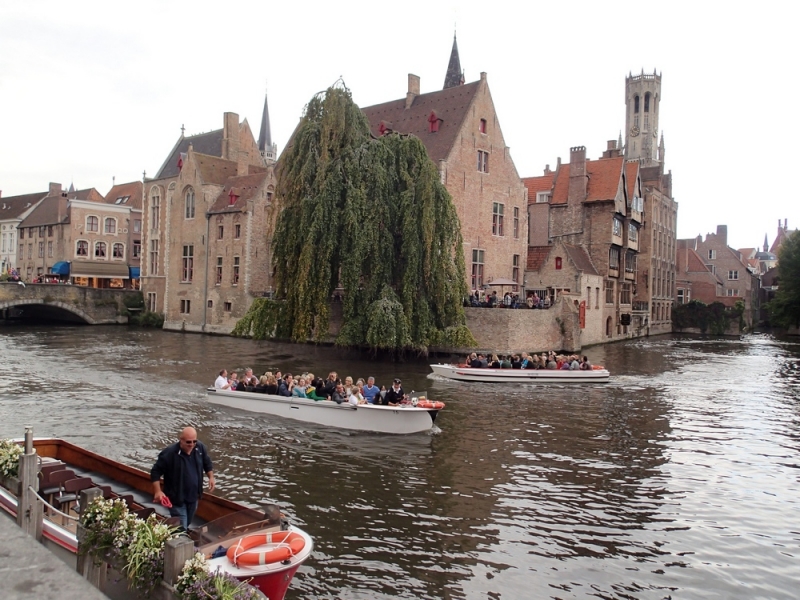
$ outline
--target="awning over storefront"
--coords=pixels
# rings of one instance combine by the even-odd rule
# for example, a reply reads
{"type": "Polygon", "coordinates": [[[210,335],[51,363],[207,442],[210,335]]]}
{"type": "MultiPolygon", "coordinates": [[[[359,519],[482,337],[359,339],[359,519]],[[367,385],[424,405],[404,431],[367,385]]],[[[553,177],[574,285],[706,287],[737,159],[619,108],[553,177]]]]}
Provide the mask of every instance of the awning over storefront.
{"type": "Polygon", "coordinates": [[[139,279],[140,277],[140,268],[138,267],[129,267],[130,278],[133,279],[139,279]]]}
{"type": "Polygon", "coordinates": [[[122,279],[130,279],[130,273],[128,265],[123,263],[112,263],[101,261],[76,261],[71,262],[71,276],[76,277],[111,278],[122,279]]]}
{"type": "Polygon", "coordinates": [[[55,263],[51,269],[51,272],[57,275],[66,276],[70,275],[70,263],[65,261],[60,261],[55,263]]]}

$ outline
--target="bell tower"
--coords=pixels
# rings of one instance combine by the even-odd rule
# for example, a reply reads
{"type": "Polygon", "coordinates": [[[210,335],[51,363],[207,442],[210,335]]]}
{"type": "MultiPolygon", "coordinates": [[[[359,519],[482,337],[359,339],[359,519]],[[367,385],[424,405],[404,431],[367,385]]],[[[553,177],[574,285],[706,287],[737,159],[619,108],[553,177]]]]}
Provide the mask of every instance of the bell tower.
{"type": "Polygon", "coordinates": [[[631,74],[626,78],[626,132],[625,157],[629,160],[639,159],[643,168],[662,164],[664,151],[663,144],[663,135],[660,145],[658,136],[659,132],[659,111],[660,107],[661,75],[654,70],[653,74],[645,74],[643,70],[641,74],[635,76],[631,74]]]}

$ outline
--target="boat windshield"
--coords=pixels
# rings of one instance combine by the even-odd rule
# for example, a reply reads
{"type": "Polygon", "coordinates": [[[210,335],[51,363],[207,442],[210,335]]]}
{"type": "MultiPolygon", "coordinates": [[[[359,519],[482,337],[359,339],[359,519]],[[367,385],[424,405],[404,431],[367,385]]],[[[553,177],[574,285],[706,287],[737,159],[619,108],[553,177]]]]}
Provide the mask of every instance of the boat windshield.
{"type": "Polygon", "coordinates": [[[189,534],[202,551],[206,551],[206,546],[223,544],[226,540],[235,539],[252,532],[273,528],[280,529],[281,525],[281,518],[280,509],[274,505],[267,505],[263,511],[255,509],[247,509],[229,514],[209,522],[195,529],[190,530],[189,534]]]}

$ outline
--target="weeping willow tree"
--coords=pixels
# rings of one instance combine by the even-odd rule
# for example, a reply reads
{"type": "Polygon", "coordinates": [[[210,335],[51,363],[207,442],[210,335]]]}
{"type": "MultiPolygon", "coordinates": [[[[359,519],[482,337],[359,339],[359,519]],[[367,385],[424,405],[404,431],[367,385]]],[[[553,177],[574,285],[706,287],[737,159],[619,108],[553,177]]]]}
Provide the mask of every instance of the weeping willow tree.
{"type": "Polygon", "coordinates": [[[394,134],[375,139],[370,136],[368,121],[342,84],[316,95],[307,105],[303,119],[278,166],[275,208],[278,212],[273,239],[275,300],[257,299],[236,326],[234,334],[308,341],[327,340],[332,293],[342,286],[343,324],[335,343],[345,346],[367,346],[376,349],[425,351],[429,345],[462,347],[476,344],[465,323],[462,301],[467,294],[459,219],[451,199],[419,138],[394,134]]]}

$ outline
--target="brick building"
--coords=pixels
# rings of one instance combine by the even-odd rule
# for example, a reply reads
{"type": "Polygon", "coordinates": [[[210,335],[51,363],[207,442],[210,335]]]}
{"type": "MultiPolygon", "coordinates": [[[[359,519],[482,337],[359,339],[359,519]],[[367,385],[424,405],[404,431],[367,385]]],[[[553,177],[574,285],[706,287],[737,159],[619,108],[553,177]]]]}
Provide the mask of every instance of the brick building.
{"type": "Polygon", "coordinates": [[[407,95],[403,98],[364,108],[373,135],[378,136],[391,132],[414,135],[422,140],[430,157],[438,167],[441,179],[451,196],[460,220],[468,284],[472,290],[482,289],[493,279],[508,278],[521,284],[527,247],[526,194],[511,156],[509,147],[505,143],[485,73],[481,73],[479,81],[464,83],[455,38],[443,90],[422,94],[418,75],[409,74],[407,95]]]}
{"type": "MultiPolygon", "coordinates": [[[[716,233],[707,234],[705,240],[700,234],[695,238],[678,240],[678,247],[682,249],[688,248],[695,251],[704,263],[710,272],[717,276],[721,285],[716,298],[710,301],[718,301],[728,306],[733,306],[737,300],[742,300],[745,305],[745,311],[744,318],[747,325],[751,326],[756,321],[759,304],[758,296],[759,292],[759,277],[748,266],[739,251],[727,246],[727,226],[718,224],[716,233]]],[[[707,299],[700,297],[695,293],[693,298],[708,303],[707,299]]]]}
{"type": "Polygon", "coordinates": [[[246,119],[240,124],[238,115],[225,112],[222,129],[198,135],[179,138],[155,178],[145,180],[143,231],[142,287],[148,310],[165,314],[164,328],[228,333],[249,308],[253,297],[267,294],[271,289],[269,247],[272,227],[269,212],[275,185],[273,168],[276,148],[271,140],[266,97],[260,138],[257,143],[246,119]]]}
{"type": "Polygon", "coordinates": [[[18,247],[17,249],[18,226],[43,199],[48,196],[48,191],[8,197],[3,198],[0,191],[0,274],[5,274],[17,269],[18,247]]]}
{"type": "Polygon", "coordinates": [[[679,241],[676,253],[676,298],[677,304],[686,304],[694,300],[709,304],[717,300],[717,298],[723,295],[723,282],[705,263],[702,258],[694,249],[679,241]]]}

